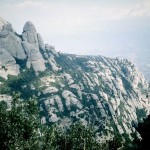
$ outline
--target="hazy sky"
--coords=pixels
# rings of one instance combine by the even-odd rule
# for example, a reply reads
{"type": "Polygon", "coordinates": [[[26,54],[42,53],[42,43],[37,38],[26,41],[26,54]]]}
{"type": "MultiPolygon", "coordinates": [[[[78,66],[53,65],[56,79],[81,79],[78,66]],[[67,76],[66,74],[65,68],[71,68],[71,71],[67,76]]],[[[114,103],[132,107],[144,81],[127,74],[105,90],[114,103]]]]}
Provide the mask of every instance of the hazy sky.
{"type": "Polygon", "coordinates": [[[37,31],[42,35],[44,42],[55,46],[56,50],[65,52],[69,53],[84,54],[100,54],[110,56],[120,54],[127,52],[127,53],[134,49],[134,51],[141,50],[140,46],[146,49],[150,47],[150,0],[0,0],[0,16],[10,22],[18,33],[21,34],[24,25],[27,20],[32,21],[36,27],[37,31]]]}

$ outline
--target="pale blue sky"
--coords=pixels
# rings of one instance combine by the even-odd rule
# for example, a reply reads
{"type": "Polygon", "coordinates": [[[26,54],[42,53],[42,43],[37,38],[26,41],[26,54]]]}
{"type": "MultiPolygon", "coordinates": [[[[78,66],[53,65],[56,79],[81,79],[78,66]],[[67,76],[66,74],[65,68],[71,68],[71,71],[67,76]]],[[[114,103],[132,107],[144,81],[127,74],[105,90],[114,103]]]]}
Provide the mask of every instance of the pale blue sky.
{"type": "Polygon", "coordinates": [[[41,34],[45,42],[55,46],[58,51],[70,53],[83,54],[100,54],[108,56],[123,55],[127,53],[131,52],[132,59],[134,59],[136,51],[140,51],[143,47],[148,48],[150,47],[150,0],[0,0],[0,16],[5,19],[12,23],[15,30],[21,35],[24,23],[29,20],[33,22],[36,27],[37,31],[41,34]]]}

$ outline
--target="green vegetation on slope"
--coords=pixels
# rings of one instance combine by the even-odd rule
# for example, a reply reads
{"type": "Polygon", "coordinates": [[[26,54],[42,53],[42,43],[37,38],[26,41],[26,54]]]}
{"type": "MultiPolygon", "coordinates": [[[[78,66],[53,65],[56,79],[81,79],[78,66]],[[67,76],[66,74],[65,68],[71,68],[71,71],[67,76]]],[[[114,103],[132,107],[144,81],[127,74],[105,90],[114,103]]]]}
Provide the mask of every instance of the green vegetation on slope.
{"type": "Polygon", "coordinates": [[[11,109],[7,110],[7,103],[3,101],[0,102],[0,143],[2,150],[35,150],[102,150],[100,149],[107,150],[116,150],[122,146],[121,136],[116,134],[114,138],[110,141],[106,141],[106,143],[101,144],[96,141],[96,136],[94,131],[92,128],[83,126],[81,123],[71,124],[70,128],[62,129],[55,126],[42,125],[40,122],[39,111],[38,112],[37,101],[33,98],[26,101],[20,99],[20,94],[14,94],[12,98],[11,109]]]}
{"type": "Polygon", "coordinates": [[[39,114],[36,100],[34,99],[29,99],[28,101],[24,101],[20,99],[18,94],[15,94],[12,99],[11,108],[10,110],[7,110],[7,105],[4,101],[0,102],[0,123],[1,121],[0,128],[0,145],[2,150],[16,150],[14,149],[23,150],[77,150],[82,150],[80,149],[92,150],[90,149],[96,150],[100,148],[100,144],[96,142],[95,137],[93,130],[89,128],[85,128],[84,126],[80,124],[72,125],[70,129],[68,129],[64,132],[56,127],[53,126],[41,125],[40,122],[39,114]]]}

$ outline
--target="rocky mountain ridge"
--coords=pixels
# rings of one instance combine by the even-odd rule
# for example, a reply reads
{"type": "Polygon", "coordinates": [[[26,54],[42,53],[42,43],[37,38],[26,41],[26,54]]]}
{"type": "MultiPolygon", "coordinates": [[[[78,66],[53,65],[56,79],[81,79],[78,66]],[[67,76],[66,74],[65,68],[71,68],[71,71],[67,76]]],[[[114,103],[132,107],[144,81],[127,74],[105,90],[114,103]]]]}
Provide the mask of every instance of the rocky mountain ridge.
{"type": "MultiPolygon", "coordinates": [[[[97,137],[101,140],[105,137],[111,137],[112,134],[117,131],[121,134],[128,134],[131,139],[130,135],[134,130],[133,126],[147,114],[149,113],[149,96],[148,98],[149,86],[140,72],[139,72],[137,67],[129,61],[125,59],[113,58],[107,58],[103,56],[83,56],[59,53],[55,49],[54,47],[44,43],[40,34],[36,32],[34,25],[30,22],[27,22],[24,26],[22,35],[19,35],[15,32],[10,23],[0,20],[0,74],[1,78],[0,85],[1,87],[10,86],[14,87],[10,90],[21,91],[23,95],[27,90],[27,94],[34,93],[38,100],[41,112],[41,123],[56,123],[63,128],[68,126],[74,122],[79,121],[86,125],[92,125],[97,133],[97,137]],[[27,81],[27,76],[23,76],[25,80],[20,80],[19,76],[24,75],[27,70],[33,70],[35,76],[28,82],[21,82],[23,81],[27,81]],[[12,84],[4,84],[10,81],[10,74],[12,79],[12,84]],[[15,76],[18,77],[16,81],[15,76]]],[[[1,91],[1,99],[10,99],[9,94],[1,91]]]]}
{"type": "Polygon", "coordinates": [[[22,35],[17,35],[17,34],[13,29],[11,25],[11,24],[5,22],[1,20],[0,19],[1,23],[0,24],[3,25],[3,26],[0,32],[0,54],[1,59],[0,60],[1,68],[0,72],[2,77],[7,78],[8,73],[9,74],[14,75],[18,75],[19,73],[20,66],[18,65],[17,60],[21,60],[24,61],[27,68],[31,68],[31,64],[36,72],[40,71],[44,71],[46,69],[45,65],[45,61],[42,56],[39,49],[43,49],[43,47],[44,45],[41,37],[40,34],[36,33],[36,30],[34,26],[31,22],[27,22],[24,26],[22,35]],[[7,69],[7,70],[5,69],[6,67],[7,69]]]}

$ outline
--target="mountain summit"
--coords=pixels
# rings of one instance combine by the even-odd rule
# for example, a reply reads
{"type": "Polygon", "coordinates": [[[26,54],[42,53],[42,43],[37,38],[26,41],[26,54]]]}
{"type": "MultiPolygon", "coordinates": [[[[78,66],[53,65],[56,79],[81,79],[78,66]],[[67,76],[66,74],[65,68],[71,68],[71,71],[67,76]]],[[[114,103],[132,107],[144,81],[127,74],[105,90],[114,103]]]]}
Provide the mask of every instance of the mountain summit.
{"type": "Polygon", "coordinates": [[[0,32],[0,47],[1,57],[0,61],[2,66],[6,68],[7,68],[7,72],[6,69],[1,69],[1,75],[2,77],[7,78],[8,73],[9,74],[12,75],[18,75],[20,71],[19,72],[20,67],[18,63],[16,62],[19,60],[23,62],[27,68],[30,68],[31,64],[36,72],[40,71],[44,71],[46,69],[45,66],[45,61],[42,56],[39,50],[42,44],[42,39],[40,35],[36,33],[36,30],[34,26],[31,22],[27,22],[24,26],[22,35],[17,35],[10,24],[3,21],[2,22],[1,24],[4,23],[0,32]],[[2,60],[5,59],[5,61],[2,60]]]}
{"type": "Polygon", "coordinates": [[[121,134],[127,133],[131,139],[130,133],[134,130],[133,123],[134,125],[149,113],[148,85],[143,76],[138,70],[138,68],[127,59],[111,58],[107,58],[103,56],[84,56],[68,54],[58,53],[54,47],[44,43],[40,34],[36,30],[32,22],[27,22],[24,26],[22,35],[19,35],[15,32],[10,23],[3,21],[0,17],[0,77],[0,84],[1,86],[0,97],[6,100],[11,96],[12,91],[20,92],[24,98],[34,95],[38,98],[41,114],[41,123],[56,123],[62,127],[66,127],[75,122],[79,121],[86,125],[92,125],[96,131],[98,139],[102,140],[105,136],[110,138],[113,133],[117,132],[121,134]]]}

